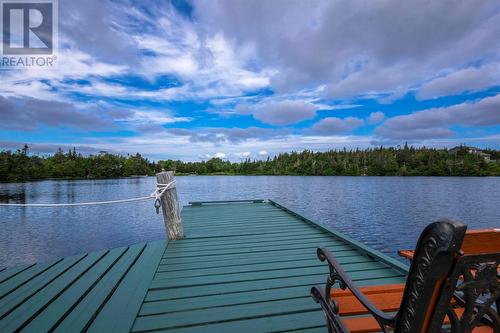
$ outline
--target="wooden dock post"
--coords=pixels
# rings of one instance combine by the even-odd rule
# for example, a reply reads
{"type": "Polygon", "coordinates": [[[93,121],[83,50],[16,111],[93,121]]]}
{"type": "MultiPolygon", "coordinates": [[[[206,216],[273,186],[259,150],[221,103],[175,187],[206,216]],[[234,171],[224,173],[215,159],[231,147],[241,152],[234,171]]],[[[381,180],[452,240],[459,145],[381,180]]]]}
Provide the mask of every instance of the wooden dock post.
{"type": "MultiPolygon", "coordinates": [[[[175,182],[162,194],[161,199],[160,198],[164,221],[169,240],[178,240],[184,238],[183,229],[178,200],[175,182]]],[[[168,172],[161,172],[156,175],[158,187],[160,189],[174,181],[174,172],[170,171],[168,172]]]]}

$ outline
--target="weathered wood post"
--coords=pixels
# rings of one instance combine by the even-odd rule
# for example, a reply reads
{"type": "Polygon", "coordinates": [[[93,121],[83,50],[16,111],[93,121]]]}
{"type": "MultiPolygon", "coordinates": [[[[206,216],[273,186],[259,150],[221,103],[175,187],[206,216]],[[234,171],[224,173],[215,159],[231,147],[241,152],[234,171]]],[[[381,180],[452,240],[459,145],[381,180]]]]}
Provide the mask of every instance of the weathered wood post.
{"type": "MultiPolygon", "coordinates": [[[[180,215],[180,211],[175,183],[172,183],[160,198],[164,221],[169,240],[178,240],[184,238],[182,222],[180,215]]],[[[157,174],[157,184],[159,190],[174,181],[174,172],[170,171],[168,172],[162,172],[157,174]]]]}

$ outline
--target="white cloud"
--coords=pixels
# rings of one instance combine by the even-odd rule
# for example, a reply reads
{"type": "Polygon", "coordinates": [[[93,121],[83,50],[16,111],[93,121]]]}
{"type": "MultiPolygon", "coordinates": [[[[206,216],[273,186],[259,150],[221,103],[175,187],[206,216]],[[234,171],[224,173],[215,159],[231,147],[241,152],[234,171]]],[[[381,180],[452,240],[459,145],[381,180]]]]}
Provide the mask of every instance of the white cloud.
{"type": "Polygon", "coordinates": [[[193,119],[189,117],[174,117],[167,113],[158,111],[150,110],[134,110],[129,112],[130,113],[123,117],[119,117],[116,121],[121,121],[138,123],[148,123],[165,124],[169,124],[179,122],[188,122],[193,119]]]}
{"type": "Polygon", "coordinates": [[[361,104],[334,104],[334,105],[318,103],[314,103],[314,104],[318,109],[322,111],[337,110],[344,110],[349,109],[358,108],[362,106],[361,104]]]}
{"type": "Polygon", "coordinates": [[[496,41],[500,24],[500,13],[494,0],[481,2],[427,1],[411,1],[402,3],[395,1],[356,3],[347,0],[294,2],[283,0],[256,2],[219,0],[207,2],[198,0],[193,2],[196,17],[200,28],[209,36],[221,34],[236,47],[250,44],[254,46],[255,56],[260,65],[275,69],[270,78],[273,89],[281,93],[327,84],[326,93],[335,98],[349,98],[361,95],[375,97],[391,95],[396,98],[434,76],[444,68],[457,69],[484,58],[499,59],[499,50],[496,41]]]}
{"type": "Polygon", "coordinates": [[[113,2],[89,0],[84,6],[77,3],[65,6],[61,26],[61,46],[58,57],[59,66],[50,70],[29,68],[29,70],[0,73],[2,79],[1,96],[23,96],[51,100],[69,100],[68,95],[75,92],[98,98],[116,97],[129,100],[136,99],[151,99],[165,101],[194,99],[199,100],[228,97],[239,97],[248,92],[268,87],[270,73],[265,69],[249,69],[252,61],[251,52],[239,46],[237,50],[220,34],[208,36],[200,33],[193,22],[179,14],[170,4],[150,3],[152,12],[146,12],[125,2],[113,2]],[[143,75],[153,81],[160,75],[174,75],[180,82],[180,86],[156,90],[143,90],[139,87],[104,82],[102,78],[122,74],[143,75]],[[89,82],[83,85],[74,84],[75,79],[89,82]],[[130,54],[139,51],[144,54],[140,56],[130,54]],[[90,26],[81,22],[94,22],[90,26]]]}
{"type": "Polygon", "coordinates": [[[317,107],[310,103],[299,101],[272,101],[251,105],[238,105],[235,110],[240,114],[251,114],[257,119],[265,123],[275,125],[281,125],[279,126],[294,124],[306,120],[314,118],[316,114],[317,107]]]}
{"type": "Polygon", "coordinates": [[[105,150],[110,153],[118,154],[127,152],[119,150],[120,151],[110,150],[101,146],[99,147],[94,145],[90,146],[83,145],[79,143],[71,144],[66,142],[62,143],[36,143],[16,141],[0,141],[0,149],[12,150],[16,150],[21,148],[27,143],[30,153],[43,154],[54,154],[59,148],[64,151],[68,151],[74,148],[78,151],[77,152],[85,155],[96,154],[101,151],[105,150]]]}
{"type": "Polygon", "coordinates": [[[385,114],[382,112],[372,112],[367,119],[367,122],[370,124],[376,124],[382,122],[385,118],[385,114]]]}
{"type": "Polygon", "coordinates": [[[454,95],[465,92],[481,91],[490,87],[500,85],[500,63],[492,63],[479,67],[470,67],[449,73],[448,75],[436,78],[424,84],[417,93],[417,99],[422,100],[436,98],[444,96],[454,95]]]}
{"type": "MultiPolygon", "coordinates": [[[[96,77],[104,77],[126,73],[127,66],[114,65],[98,61],[89,54],[83,52],[76,49],[61,49],[58,57],[59,61],[58,66],[50,69],[44,68],[40,69],[34,68],[16,70],[7,72],[1,70],[0,75],[3,84],[0,87],[0,95],[6,96],[18,97],[22,96],[48,100],[70,101],[69,97],[65,96],[65,93],[74,92],[74,89],[68,89],[68,84],[63,80],[75,80],[88,79],[94,82],[96,77]]],[[[101,84],[94,88],[94,92],[103,89],[97,94],[104,95],[126,95],[126,89],[119,89],[119,87],[108,87],[101,84]]]]}
{"type": "Polygon", "coordinates": [[[267,156],[270,154],[265,150],[261,150],[260,152],[259,150],[259,155],[262,156],[267,156]]]}
{"type": "Polygon", "coordinates": [[[0,128],[9,130],[28,131],[34,131],[44,126],[52,128],[65,128],[69,127],[73,129],[98,130],[110,129],[114,126],[110,121],[104,118],[100,118],[98,113],[93,110],[79,111],[73,104],[56,101],[48,101],[25,97],[2,97],[0,94],[0,128]]]}
{"type": "MultiPolygon", "coordinates": [[[[182,82],[183,86],[177,89],[182,93],[170,94],[170,98],[179,100],[188,99],[218,98],[240,96],[245,93],[268,87],[270,72],[264,69],[249,69],[249,64],[252,60],[252,51],[247,47],[240,45],[237,49],[226,40],[223,34],[206,35],[199,32],[196,25],[175,11],[164,11],[159,21],[158,28],[154,33],[134,36],[138,46],[152,55],[143,57],[139,72],[152,77],[162,74],[176,75],[182,82]]],[[[160,92],[154,96],[161,98],[160,92]]]]}
{"type": "Polygon", "coordinates": [[[494,96],[485,98],[479,101],[462,103],[446,107],[428,109],[387,119],[383,124],[376,129],[376,133],[380,138],[395,139],[413,139],[424,138],[422,139],[448,137],[453,136],[454,132],[448,128],[454,125],[458,125],[471,127],[500,125],[500,94],[494,96]]]}
{"type": "Polygon", "coordinates": [[[227,155],[225,153],[219,152],[217,153],[216,153],[212,156],[215,158],[225,159],[227,155]]]}
{"type": "Polygon", "coordinates": [[[336,134],[349,132],[363,125],[364,121],[361,119],[354,117],[348,117],[343,119],[334,117],[329,117],[321,120],[312,126],[310,132],[317,135],[332,135],[336,134]]]}
{"type": "Polygon", "coordinates": [[[172,128],[167,130],[168,133],[174,135],[188,138],[190,142],[197,143],[209,143],[216,145],[232,144],[237,145],[249,140],[265,140],[270,138],[286,136],[291,132],[287,129],[277,129],[253,127],[243,128],[213,128],[208,128],[184,129],[172,128]]]}
{"type": "Polygon", "coordinates": [[[9,76],[2,78],[2,85],[0,85],[0,96],[9,97],[24,97],[31,98],[48,101],[61,100],[61,96],[53,91],[50,86],[46,83],[38,81],[24,80],[20,79],[20,77],[9,76]]]}
{"type": "Polygon", "coordinates": [[[236,153],[234,154],[237,158],[242,159],[247,159],[251,157],[252,155],[252,153],[250,152],[243,152],[239,153],[236,153]]]}

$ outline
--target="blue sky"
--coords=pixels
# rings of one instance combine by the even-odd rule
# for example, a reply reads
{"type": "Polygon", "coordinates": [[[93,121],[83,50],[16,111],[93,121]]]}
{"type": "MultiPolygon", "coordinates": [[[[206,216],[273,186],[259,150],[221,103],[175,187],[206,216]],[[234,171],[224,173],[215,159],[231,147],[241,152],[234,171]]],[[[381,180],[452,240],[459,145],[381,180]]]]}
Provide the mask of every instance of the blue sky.
{"type": "Polygon", "coordinates": [[[500,149],[500,4],[496,1],[369,1],[365,2],[337,1],[256,0],[196,1],[59,0],[59,64],[57,68],[0,71],[0,149],[15,149],[27,142],[34,153],[52,153],[59,147],[68,149],[74,146],[85,154],[104,150],[117,153],[140,153],[153,159],[171,158],[194,161],[216,156],[236,161],[243,158],[265,158],[281,152],[306,149],[317,150],[410,144],[419,146],[450,147],[463,143],[500,149]]]}

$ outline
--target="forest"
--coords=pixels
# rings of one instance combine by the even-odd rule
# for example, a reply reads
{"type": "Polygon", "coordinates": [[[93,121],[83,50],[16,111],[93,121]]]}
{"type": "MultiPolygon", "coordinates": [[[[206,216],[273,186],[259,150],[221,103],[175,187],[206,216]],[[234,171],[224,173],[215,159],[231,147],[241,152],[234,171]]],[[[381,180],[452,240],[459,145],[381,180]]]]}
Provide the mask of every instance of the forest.
{"type": "Polygon", "coordinates": [[[500,176],[500,150],[484,149],[483,152],[490,155],[490,162],[478,154],[472,153],[464,146],[455,151],[422,147],[413,147],[406,144],[402,147],[384,147],[349,150],[345,149],[322,152],[307,151],[284,153],[262,160],[253,160],[249,159],[239,162],[232,162],[218,158],[195,162],[185,162],[178,160],[149,161],[138,153],[134,155],[117,155],[104,152],[94,155],[85,156],[73,149],[67,152],[60,149],[52,155],[31,154],[27,145],[15,151],[0,151],[0,182],[9,182],[48,179],[96,179],[126,177],[142,175],[152,175],[162,170],[174,170],[179,175],[299,175],[340,176],[500,176]]]}

